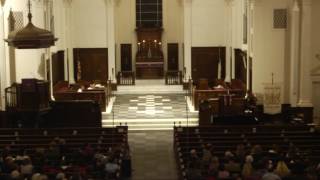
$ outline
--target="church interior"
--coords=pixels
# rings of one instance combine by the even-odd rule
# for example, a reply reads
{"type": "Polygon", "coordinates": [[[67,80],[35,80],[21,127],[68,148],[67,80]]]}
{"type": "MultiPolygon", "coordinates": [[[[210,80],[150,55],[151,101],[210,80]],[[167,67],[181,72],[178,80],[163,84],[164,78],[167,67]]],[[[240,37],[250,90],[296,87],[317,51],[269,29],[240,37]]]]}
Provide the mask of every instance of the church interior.
{"type": "Polygon", "coordinates": [[[0,0],[0,179],[7,180],[173,180],[281,180],[316,180],[320,177],[320,1],[316,0],[0,0]]]}

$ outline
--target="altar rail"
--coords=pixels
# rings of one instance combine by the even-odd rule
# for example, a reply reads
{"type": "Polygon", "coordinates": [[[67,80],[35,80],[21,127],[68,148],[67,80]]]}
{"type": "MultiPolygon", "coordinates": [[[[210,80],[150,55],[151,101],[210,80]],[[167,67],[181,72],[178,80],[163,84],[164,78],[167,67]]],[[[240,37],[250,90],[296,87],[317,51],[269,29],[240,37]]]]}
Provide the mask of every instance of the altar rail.
{"type": "Polygon", "coordinates": [[[182,83],[182,72],[180,71],[166,71],[165,76],[165,84],[168,85],[181,85],[182,83]]]}
{"type": "Polygon", "coordinates": [[[117,77],[117,84],[120,85],[135,85],[135,72],[131,71],[120,71],[122,72],[118,72],[117,77]]]}

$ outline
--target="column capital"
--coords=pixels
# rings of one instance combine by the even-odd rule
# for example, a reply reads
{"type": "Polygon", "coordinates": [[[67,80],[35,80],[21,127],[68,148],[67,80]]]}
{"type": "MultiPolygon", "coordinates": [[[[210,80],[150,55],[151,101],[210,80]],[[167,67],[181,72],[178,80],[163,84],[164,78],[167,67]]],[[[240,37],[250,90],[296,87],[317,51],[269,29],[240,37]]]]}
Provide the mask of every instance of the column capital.
{"type": "Polygon", "coordinates": [[[225,2],[229,5],[233,5],[234,4],[234,0],[225,0],[225,2]]]}
{"type": "Polygon", "coordinates": [[[194,0],[183,0],[183,4],[185,5],[188,4],[192,4],[192,1],[194,0]]]}
{"type": "MultiPolygon", "coordinates": [[[[105,0],[106,4],[116,5],[115,4],[116,0],[105,0]]],[[[117,0],[119,1],[121,0],[117,0]]]]}
{"type": "Polygon", "coordinates": [[[1,0],[1,6],[3,7],[6,1],[7,0],[1,0]]]}
{"type": "Polygon", "coordinates": [[[64,4],[70,6],[71,6],[72,2],[72,0],[63,0],[64,4]]]}
{"type": "Polygon", "coordinates": [[[302,6],[311,6],[312,2],[312,0],[301,0],[302,6]]]}
{"type": "Polygon", "coordinates": [[[293,3],[292,11],[297,12],[301,11],[300,10],[299,4],[298,0],[294,0],[293,3]]]}

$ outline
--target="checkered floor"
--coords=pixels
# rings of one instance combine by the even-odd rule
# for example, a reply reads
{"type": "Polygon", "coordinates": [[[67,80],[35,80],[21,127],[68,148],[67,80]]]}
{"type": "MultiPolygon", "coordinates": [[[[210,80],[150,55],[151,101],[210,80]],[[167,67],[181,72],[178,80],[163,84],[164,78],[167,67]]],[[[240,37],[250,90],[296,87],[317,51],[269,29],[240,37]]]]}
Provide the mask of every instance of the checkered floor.
{"type": "Polygon", "coordinates": [[[167,119],[172,118],[170,119],[181,118],[197,118],[199,114],[192,112],[187,112],[187,106],[184,94],[148,94],[144,95],[117,95],[114,103],[112,112],[109,114],[104,114],[103,119],[147,119],[167,119]]]}

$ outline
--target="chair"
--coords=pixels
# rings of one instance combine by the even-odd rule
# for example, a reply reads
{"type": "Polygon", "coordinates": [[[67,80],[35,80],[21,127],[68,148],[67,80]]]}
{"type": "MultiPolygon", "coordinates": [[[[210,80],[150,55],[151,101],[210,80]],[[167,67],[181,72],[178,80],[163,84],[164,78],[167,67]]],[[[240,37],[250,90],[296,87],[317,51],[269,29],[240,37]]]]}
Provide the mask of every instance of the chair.
{"type": "Polygon", "coordinates": [[[203,90],[208,90],[209,89],[208,80],[209,79],[199,79],[198,88],[196,89],[203,90]]]}

